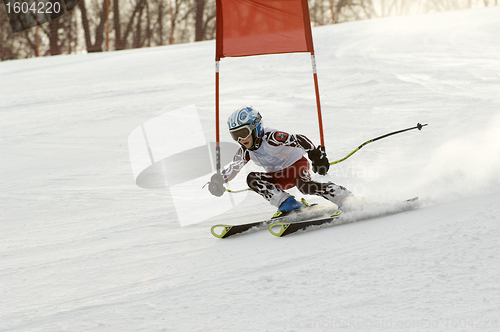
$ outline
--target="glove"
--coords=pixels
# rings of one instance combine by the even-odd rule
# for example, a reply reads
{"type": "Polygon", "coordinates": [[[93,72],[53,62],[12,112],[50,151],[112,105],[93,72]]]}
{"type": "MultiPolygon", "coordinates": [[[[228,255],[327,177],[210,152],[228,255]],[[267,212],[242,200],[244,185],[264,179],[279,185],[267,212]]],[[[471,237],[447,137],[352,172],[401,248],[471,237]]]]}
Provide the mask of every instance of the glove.
{"type": "Polygon", "coordinates": [[[312,163],[312,171],[321,175],[325,175],[328,171],[330,166],[329,162],[326,156],[325,147],[323,146],[318,146],[318,147],[308,152],[308,156],[312,163]]]}
{"type": "Polygon", "coordinates": [[[217,173],[212,176],[210,181],[209,184],[209,190],[212,195],[219,197],[223,195],[225,191],[225,187],[223,186],[224,180],[221,174],[217,173]]]}

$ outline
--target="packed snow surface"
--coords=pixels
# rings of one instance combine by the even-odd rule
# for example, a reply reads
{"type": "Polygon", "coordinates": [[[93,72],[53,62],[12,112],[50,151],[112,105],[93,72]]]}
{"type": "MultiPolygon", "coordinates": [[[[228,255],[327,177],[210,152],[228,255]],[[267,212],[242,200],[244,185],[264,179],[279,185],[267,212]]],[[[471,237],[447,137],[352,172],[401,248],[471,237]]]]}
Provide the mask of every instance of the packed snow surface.
{"type": "MultiPolygon", "coordinates": [[[[137,187],[132,171],[128,143],[129,134],[144,122],[187,105],[196,105],[207,142],[214,138],[214,41],[108,53],[48,57],[0,63],[0,295],[0,331],[390,331],[498,331],[500,324],[500,36],[500,6],[482,9],[357,22],[313,28],[323,113],[326,146],[330,160],[339,160],[365,141],[389,132],[428,122],[422,131],[415,130],[371,143],[345,161],[332,167],[327,176],[314,178],[342,184],[367,201],[388,202],[419,196],[419,208],[403,213],[277,238],[265,230],[222,240],[214,238],[209,231],[212,224],[256,221],[274,214],[275,208],[251,192],[235,208],[190,226],[180,227],[169,191],[165,189],[150,190],[137,187]]],[[[221,61],[221,139],[230,142],[224,121],[234,109],[251,103],[261,111],[267,126],[305,135],[319,142],[310,58],[306,53],[227,59],[221,61]]],[[[189,140],[189,131],[167,144],[189,140]]],[[[320,198],[307,197],[312,201],[328,204],[320,198]]]]}

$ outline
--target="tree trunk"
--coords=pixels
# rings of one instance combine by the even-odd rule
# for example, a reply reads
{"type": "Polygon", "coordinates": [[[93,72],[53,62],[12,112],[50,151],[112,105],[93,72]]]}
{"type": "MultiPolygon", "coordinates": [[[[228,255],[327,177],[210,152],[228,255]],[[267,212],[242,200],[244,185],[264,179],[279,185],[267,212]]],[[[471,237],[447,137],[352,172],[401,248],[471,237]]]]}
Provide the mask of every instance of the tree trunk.
{"type": "Polygon", "coordinates": [[[196,0],[196,4],[195,25],[195,41],[201,41],[205,39],[205,33],[204,24],[203,20],[204,16],[205,0],[196,0]]]}
{"type": "Polygon", "coordinates": [[[103,0],[103,5],[102,3],[100,18],[100,22],[96,29],[95,36],[95,42],[93,46],[92,47],[92,51],[95,52],[102,52],[102,45],[104,41],[105,30],[105,26],[107,21],[106,12],[106,0],[103,0]]]}
{"type": "Polygon", "coordinates": [[[58,43],[59,41],[58,31],[59,25],[59,21],[56,19],[49,22],[49,41],[50,49],[49,51],[51,55],[56,55],[61,53],[59,47],[58,43]]]}
{"type": "Polygon", "coordinates": [[[125,44],[122,38],[120,22],[120,16],[119,1],[121,0],[113,0],[113,24],[115,32],[115,49],[117,50],[121,50],[125,49],[125,44]]]}
{"type": "Polygon", "coordinates": [[[84,31],[85,40],[87,52],[90,52],[92,47],[92,46],[89,23],[85,4],[85,0],[80,0],[78,4],[81,14],[82,23],[84,31]]]}

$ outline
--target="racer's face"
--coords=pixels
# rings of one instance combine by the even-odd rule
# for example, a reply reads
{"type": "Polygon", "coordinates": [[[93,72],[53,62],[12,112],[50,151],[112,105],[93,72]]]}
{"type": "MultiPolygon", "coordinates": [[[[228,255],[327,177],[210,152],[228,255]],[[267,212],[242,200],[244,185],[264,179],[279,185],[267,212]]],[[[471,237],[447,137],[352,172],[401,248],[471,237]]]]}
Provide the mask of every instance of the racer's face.
{"type": "Polygon", "coordinates": [[[245,139],[240,139],[239,142],[241,144],[247,148],[247,149],[251,148],[253,144],[253,139],[251,134],[250,136],[245,139]]]}

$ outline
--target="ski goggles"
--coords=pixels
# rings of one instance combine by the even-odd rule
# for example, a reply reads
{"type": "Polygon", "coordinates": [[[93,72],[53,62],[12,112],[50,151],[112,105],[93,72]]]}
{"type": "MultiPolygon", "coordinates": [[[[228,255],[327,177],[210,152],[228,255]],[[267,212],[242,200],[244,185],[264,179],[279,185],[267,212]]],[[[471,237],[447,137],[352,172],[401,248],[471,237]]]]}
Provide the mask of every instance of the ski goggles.
{"type": "Polygon", "coordinates": [[[244,140],[248,138],[252,133],[252,128],[251,130],[250,125],[245,125],[245,126],[234,129],[233,129],[229,131],[231,136],[235,141],[239,142],[240,140],[244,140]]]}

